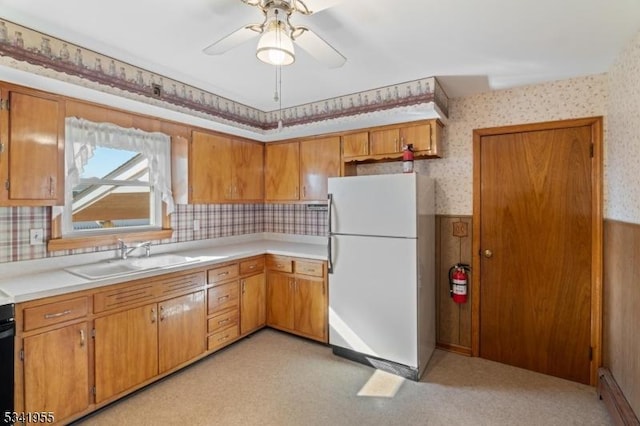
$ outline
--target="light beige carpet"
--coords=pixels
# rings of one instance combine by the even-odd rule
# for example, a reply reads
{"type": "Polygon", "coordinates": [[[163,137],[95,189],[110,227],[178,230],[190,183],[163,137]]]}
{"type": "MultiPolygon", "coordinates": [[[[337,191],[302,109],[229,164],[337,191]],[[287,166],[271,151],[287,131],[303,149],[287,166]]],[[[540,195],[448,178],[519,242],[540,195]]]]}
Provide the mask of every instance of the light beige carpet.
{"type": "Polygon", "coordinates": [[[84,425],[388,425],[610,425],[610,419],[594,388],[478,358],[470,358],[436,350],[420,383],[406,381],[334,355],[328,347],[272,330],[266,329],[237,343],[172,376],[102,410],[78,423],[84,425]]]}

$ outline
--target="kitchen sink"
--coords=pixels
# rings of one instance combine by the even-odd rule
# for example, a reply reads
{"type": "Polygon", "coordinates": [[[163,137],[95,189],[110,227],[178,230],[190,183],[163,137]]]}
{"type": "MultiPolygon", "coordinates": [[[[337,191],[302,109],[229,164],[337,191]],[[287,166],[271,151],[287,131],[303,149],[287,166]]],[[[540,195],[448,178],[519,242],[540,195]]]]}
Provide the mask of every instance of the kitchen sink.
{"type": "Polygon", "coordinates": [[[200,259],[178,255],[168,254],[137,258],[132,258],[124,260],[120,259],[113,259],[105,261],[71,267],[64,269],[68,272],[92,280],[124,275],[131,274],[148,270],[166,268],[196,262],[200,259]]]}

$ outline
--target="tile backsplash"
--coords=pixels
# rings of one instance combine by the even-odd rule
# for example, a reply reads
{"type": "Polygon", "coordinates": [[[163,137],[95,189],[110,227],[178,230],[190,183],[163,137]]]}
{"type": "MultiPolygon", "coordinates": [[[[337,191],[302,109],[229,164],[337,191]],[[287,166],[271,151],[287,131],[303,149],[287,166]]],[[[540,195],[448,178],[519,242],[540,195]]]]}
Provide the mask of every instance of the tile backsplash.
{"type": "MultiPolygon", "coordinates": [[[[317,236],[326,236],[328,231],[326,210],[319,206],[299,204],[217,204],[201,205],[177,205],[171,220],[173,232],[172,238],[155,243],[164,244],[225,237],[264,232],[317,236]]],[[[115,246],[104,246],[81,249],[47,252],[46,244],[29,245],[29,229],[43,229],[46,241],[51,233],[51,207],[0,207],[0,263],[101,251],[114,250],[115,246]]]]}

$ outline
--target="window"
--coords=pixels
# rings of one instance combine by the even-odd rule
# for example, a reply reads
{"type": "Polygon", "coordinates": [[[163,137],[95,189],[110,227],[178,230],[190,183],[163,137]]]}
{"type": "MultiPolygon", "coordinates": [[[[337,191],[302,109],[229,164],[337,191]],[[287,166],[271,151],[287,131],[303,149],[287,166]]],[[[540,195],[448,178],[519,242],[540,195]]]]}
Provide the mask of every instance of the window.
{"type": "Polygon", "coordinates": [[[53,229],[52,238],[60,237],[64,240],[82,238],[86,242],[72,247],[81,247],[114,241],[113,236],[138,232],[158,231],[168,227],[167,214],[171,213],[174,207],[171,191],[170,154],[170,137],[161,133],[150,133],[135,129],[127,129],[108,123],[95,123],[69,116],[65,123],[65,166],[66,170],[65,193],[65,207],[54,209],[54,216],[59,223],[58,230],[53,229]],[[96,237],[110,235],[110,240],[96,237]]]}

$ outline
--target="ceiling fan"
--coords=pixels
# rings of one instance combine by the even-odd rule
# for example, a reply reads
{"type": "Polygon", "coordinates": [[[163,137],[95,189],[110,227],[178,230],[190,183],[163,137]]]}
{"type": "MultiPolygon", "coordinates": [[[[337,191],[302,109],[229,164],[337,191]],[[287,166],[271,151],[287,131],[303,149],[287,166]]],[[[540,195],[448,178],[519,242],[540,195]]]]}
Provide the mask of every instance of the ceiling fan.
{"type": "Polygon", "coordinates": [[[290,21],[291,14],[298,13],[305,15],[311,15],[340,2],[340,0],[239,0],[246,4],[258,8],[264,13],[264,19],[262,23],[246,25],[217,41],[205,48],[203,52],[210,55],[219,55],[260,34],[256,55],[262,61],[274,65],[289,65],[295,61],[294,43],[303,49],[320,62],[331,68],[341,67],[347,60],[344,56],[309,28],[299,25],[293,25],[290,21]],[[307,3],[312,4],[313,8],[308,7],[307,3]]]}

